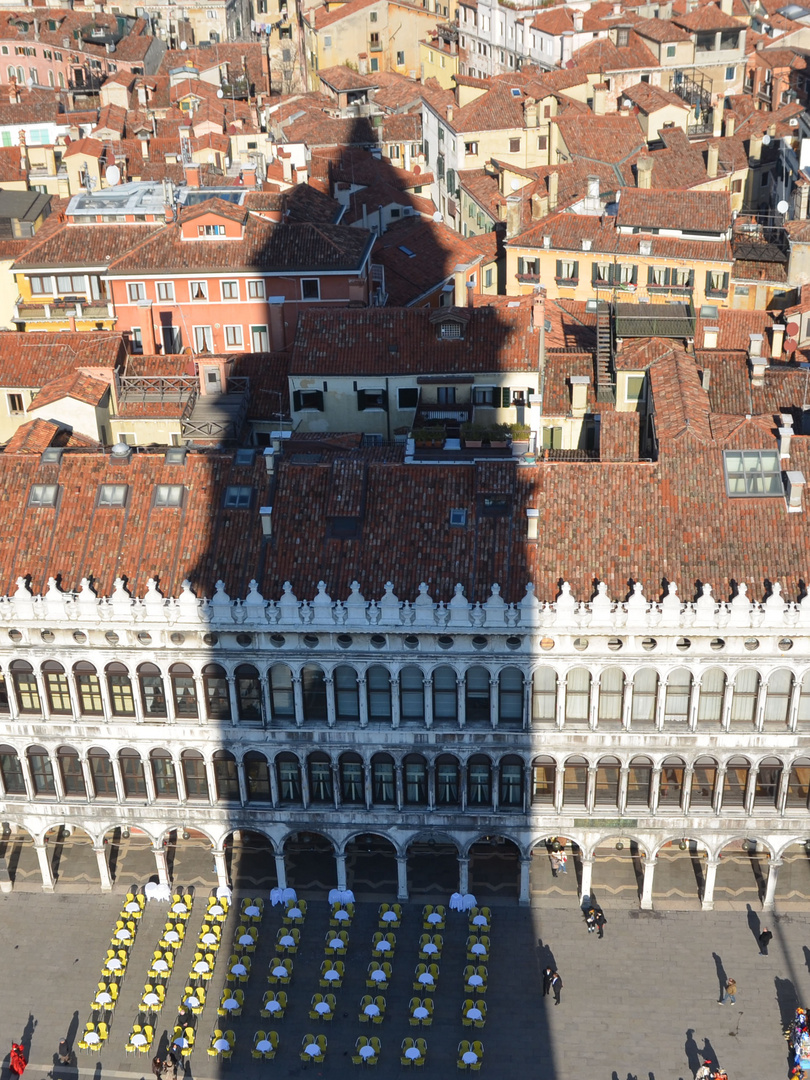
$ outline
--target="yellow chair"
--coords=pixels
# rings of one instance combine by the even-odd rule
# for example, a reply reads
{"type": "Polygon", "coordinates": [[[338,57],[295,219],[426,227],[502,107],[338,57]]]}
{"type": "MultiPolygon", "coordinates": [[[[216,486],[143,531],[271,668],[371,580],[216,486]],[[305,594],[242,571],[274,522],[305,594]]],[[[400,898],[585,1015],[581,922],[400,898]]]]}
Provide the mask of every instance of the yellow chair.
{"type": "Polygon", "coordinates": [[[224,1036],[229,1045],[228,1049],[222,1052],[223,1059],[231,1059],[236,1043],[236,1038],[233,1029],[226,1029],[224,1036]]]}
{"type": "Polygon", "coordinates": [[[472,1027],[473,1019],[468,1017],[467,1013],[474,1008],[474,1003],[472,998],[466,998],[462,1005],[462,1025],[465,1027],[472,1027]]]}
{"type": "Polygon", "coordinates": [[[259,1060],[263,1058],[264,1052],[256,1048],[258,1043],[261,1042],[266,1041],[266,1032],[262,1030],[259,1030],[254,1033],[253,1048],[250,1054],[254,1060],[259,1060]]]}
{"type": "Polygon", "coordinates": [[[436,946],[437,952],[432,954],[433,959],[437,961],[441,959],[443,947],[443,937],[439,934],[435,934],[432,939],[432,944],[436,946]]]}
{"type": "Polygon", "coordinates": [[[432,1026],[434,1010],[434,1002],[432,998],[425,998],[423,1001],[423,1005],[428,1011],[428,1017],[422,1020],[422,1026],[432,1026]]]}
{"type": "Polygon", "coordinates": [[[409,1022],[410,1026],[419,1026],[421,1021],[413,1015],[415,1009],[420,1007],[422,1003],[420,998],[416,997],[412,997],[409,1002],[408,1006],[409,1018],[409,1022]]]}
{"type": "Polygon", "coordinates": [[[474,1022],[477,1029],[481,1029],[485,1026],[487,1011],[486,1001],[482,999],[477,999],[474,1006],[482,1013],[482,1017],[479,1021],[477,1018],[474,1022]]]}
{"type": "Polygon", "coordinates": [[[269,1032],[267,1037],[269,1042],[271,1043],[271,1050],[263,1052],[265,1059],[272,1060],[276,1055],[279,1044],[279,1035],[275,1030],[269,1032]]]}
{"type": "Polygon", "coordinates": [[[316,1037],[316,1041],[320,1049],[320,1054],[314,1060],[319,1063],[324,1061],[325,1055],[327,1048],[327,1039],[325,1035],[320,1034],[316,1037]]]}
{"type": "Polygon", "coordinates": [[[301,1044],[300,1059],[305,1062],[310,1062],[316,1059],[311,1055],[306,1052],[306,1047],[316,1042],[313,1034],[306,1034],[303,1038],[301,1044]]]}
{"type": "Polygon", "coordinates": [[[356,1052],[352,1057],[352,1063],[363,1066],[365,1058],[359,1053],[360,1049],[370,1044],[367,1037],[361,1036],[356,1040],[355,1047],[356,1052]]]}
{"type": "Polygon", "coordinates": [[[361,998],[358,1015],[358,1021],[362,1023],[368,1023],[370,1020],[370,1016],[365,1013],[365,1008],[373,1003],[373,998],[369,995],[365,995],[361,998]]]}
{"type": "Polygon", "coordinates": [[[467,1063],[463,1061],[463,1055],[470,1051],[470,1042],[466,1040],[462,1040],[458,1045],[457,1056],[457,1068],[461,1070],[466,1070],[468,1067],[467,1063]]]}
{"type": "Polygon", "coordinates": [[[401,1065],[408,1066],[412,1065],[412,1059],[404,1054],[406,1050],[414,1048],[415,1044],[414,1038],[406,1037],[401,1044],[401,1065]]]}
{"type": "Polygon", "coordinates": [[[325,1022],[331,1022],[333,1019],[336,1007],[336,998],[334,994],[329,993],[324,996],[324,1001],[329,1007],[329,1012],[321,1015],[321,1020],[325,1022]]]}
{"type": "Polygon", "coordinates": [[[378,1025],[382,1023],[385,1017],[386,1005],[386,999],[382,996],[377,996],[374,1002],[380,1010],[379,1014],[372,1017],[372,1023],[378,1025]]]}
{"type": "Polygon", "coordinates": [[[369,1043],[374,1051],[374,1054],[368,1059],[367,1064],[372,1066],[377,1065],[381,1049],[381,1043],[379,1037],[374,1036],[370,1038],[369,1043]]]}
{"type": "Polygon", "coordinates": [[[414,1066],[417,1067],[423,1066],[425,1062],[427,1054],[427,1044],[425,1039],[420,1037],[416,1039],[416,1047],[420,1052],[420,1057],[414,1061],[414,1066]]]}
{"type": "Polygon", "coordinates": [[[323,994],[317,993],[312,996],[309,1014],[310,1019],[317,1020],[320,1018],[320,1014],[315,1008],[316,1005],[323,1002],[323,994]]]}

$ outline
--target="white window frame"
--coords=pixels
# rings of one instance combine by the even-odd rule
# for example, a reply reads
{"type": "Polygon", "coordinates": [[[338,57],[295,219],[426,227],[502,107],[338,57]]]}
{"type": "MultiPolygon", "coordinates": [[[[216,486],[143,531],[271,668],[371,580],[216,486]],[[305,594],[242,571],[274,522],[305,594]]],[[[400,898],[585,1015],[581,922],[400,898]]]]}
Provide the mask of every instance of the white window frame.
{"type": "Polygon", "coordinates": [[[199,353],[202,352],[209,352],[213,353],[213,329],[210,324],[192,325],[192,332],[194,344],[194,351],[199,353]],[[198,331],[207,331],[207,335],[209,339],[209,343],[202,348],[198,345],[198,331]]]}
{"type": "Polygon", "coordinates": [[[247,296],[249,300],[266,300],[266,291],[264,279],[249,279],[247,282],[247,296]]]}
{"type": "Polygon", "coordinates": [[[192,303],[205,303],[209,301],[209,290],[207,280],[190,280],[188,285],[189,293],[189,301],[192,303]],[[198,289],[202,292],[202,296],[196,297],[193,292],[198,289]]]}
{"type": "Polygon", "coordinates": [[[128,491],[128,485],[124,484],[100,484],[98,489],[97,506],[102,507],[119,508],[126,506],[128,491]]]}
{"type": "Polygon", "coordinates": [[[156,295],[159,303],[175,303],[175,289],[173,281],[158,281],[156,284],[156,295]],[[161,295],[162,291],[166,295],[161,295]]]}
{"type": "Polygon", "coordinates": [[[158,484],[155,488],[155,493],[154,506],[157,508],[176,508],[183,506],[183,502],[185,487],[181,484],[158,484]]]}
{"type": "Polygon", "coordinates": [[[224,338],[226,350],[244,350],[244,339],[243,326],[238,324],[226,324],[224,327],[224,338]],[[229,342],[228,338],[231,331],[238,331],[239,341],[229,342]]]}
{"type": "Polygon", "coordinates": [[[58,497],[59,485],[55,484],[33,484],[29,490],[28,507],[55,507],[58,497]]]}
{"type": "Polygon", "coordinates": [[[304,302],[315,302],[320,301],[321,297],[320,282],[320,278],[313,278],[309,277],[305,278],[301,277],[301,297],[304,302]],[[305,282],[316,282],[318,293],[317,297],[308,298],[304,296],[304,286],[305,282]]]}
{"type": "Polygon", "coordinates": [[[129,304],[135,304],[146,300],[146,287],[145,282],[139,281],[127,282],[127,295],[129,304]]]}
{"type": "Polygon", "coordinates": [[[261,351],[270,351],[270,342],[269,327],[265,324],[250,324],[250,343],[252,352],[261,351]],[[253,348],[254,330],[258,330],[265,336],[267,343],[267,350],[257,350],[253,348]]]}
{"type": "Polygon", "coordinates": [[[237,301],[241,300],[238,280],[229,279],[220,281],[220,292],[222,301],[237,301]],[[226,286],[233,286],[235,291],[235,296],[226,296],[226,286]]]}

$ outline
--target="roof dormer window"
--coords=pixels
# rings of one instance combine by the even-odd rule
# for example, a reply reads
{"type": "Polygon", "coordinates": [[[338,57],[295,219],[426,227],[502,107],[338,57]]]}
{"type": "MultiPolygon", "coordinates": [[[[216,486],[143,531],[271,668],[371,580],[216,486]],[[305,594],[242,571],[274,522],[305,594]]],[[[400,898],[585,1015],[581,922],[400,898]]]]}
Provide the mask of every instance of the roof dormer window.
{"type": "Polygon", "coordinates": [[[442,339],[460,339],[463,337],[462,328],[459,323],[449,321],[441,324],[440,327],[440,335],[442,339]]]}

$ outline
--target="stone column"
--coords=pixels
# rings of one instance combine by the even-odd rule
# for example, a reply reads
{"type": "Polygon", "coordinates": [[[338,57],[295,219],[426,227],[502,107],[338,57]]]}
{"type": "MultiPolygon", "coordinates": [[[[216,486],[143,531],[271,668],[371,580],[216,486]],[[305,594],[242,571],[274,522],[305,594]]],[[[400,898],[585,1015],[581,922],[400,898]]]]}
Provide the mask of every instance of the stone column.
{"type": "Polygon", "coordinates": [[[155,859],[159,881],[161,885],[171,886],[168,871],[166,851],[161,841],[157,845],[153,845],[152,849],[155,859]]]}
{"type": "Polygon", "coordinates": [[[300,728],[304,722],[304,707],[302,681],[300,674],[293,673],[292,678],[296,726],[300,728]]]}
{"type": "Polygon", "coordinates": [[[263,726],[268,726],[272,720],[272,713],[270,689],[269,680],[266,672],[261,672],[259,676],[263,709],[263,726]]]}
{"type": "Polygon", "coordinates": [[[397,855],[397,899],[400,901],[408,901],[409,897],[408,889],[407,870],[407,857],[397,855]]]}
{"type": "Polygon", "coordinates": [[[490,723],[493,730],[497,730],[499,718],[499,698],[498,687],[499,685],[497,677],[490,677],[489,686],[490,723]]]}
{"type": "Polygon", "coordinates": [[[285,857],[283,853],[275,853],[274,858],[279,889],[287,889],[287,883],[285,857]]]}
{"type": "Polygon", "coordinates": [[[301,796],[304,809],[308,809],[311,803],[311,799],[309,783],[308,761],[306,759],[300,763],[299,770],[301,786],[301,796]]]}
{"type": "Polygon", "coordinates": [[[100,878],[102,892],[110,892],[112,888],[112,881],[106,855],[106,849],[103,844],[99,847],[94,846],[94,853],[96,857],[100,878]]]}
{"type": "Polygon", "coordinates": [[[459,892],[463,895],[469,893],[469,858],[458,858],[459,870],[459,892]]]}
{"type": "Polygon", "coordinates": [[[801,692],[801,680],[794,677],[791,690],[788,714],[788,726],[791,731],[795,731],[797,726],[797,721],[801,692]]]}
{"type": "Polygon", "coordinates": [[[468,796],[467,767],[467,763],[459,763],[459,782],[460,804],[462,812],[467,809],[468,796]]]}
{"type": "MultiPolygon", "coordinates": [[[[240,802],[242,806],[247,805],[249,801],[247,785],[246,770],[246,764],[243,759],[241,762],[237,762],[237,776],[239,788],[240,802]]],[[[273,764],[269,762],[268,769],[271,774],[273,771],[273,764]]],[[[271,788],[271,799],[272,797],[272,786],[271,788]]]]}
{"type": "Polygon", "coordinates": [[[390,684],[391,715],[392,729],[398,729],[400,725],[400,704],[399,681],[397,676],[392,675],[389,680],[390,684]]]}
{"type": "Polygon", "coordinates": [[[589,730],[594,730],[598,727],[599,705],[601,690],[601,676],[599,677],[592,677],[588,717],[588,726],[589,730]]]}
{"type": "Polygon", "coordinates": [[[590,897],[592,888],[592,879],[594,859],[593,855],[587,856],[583,854],[580,857],[582,872],[580,891],[580,902],[583,902],[586,896],[590,897]]]}
{"type": "Polygon", "coordinates": [[[177,785],[178,799],[180,805],[184,805],[188,799],[184,773],[182,759],[176,761],[172,760],[172,764],[174,768],[176,787],[177,785]]]}
{"type": "Polygon", "coordinates": [[[40,700],[40,706],[42,717],[46,722],[51,720],[50,702],[47,693],[47,689],[45,683],[45,679],[41,672],[35,670],[34,674],[36,682],[38,693],[40,700]]]}
{"type": "Polygon", "coordinates": [[[465,686],[465,681],[461,678],[457,678],[457,715],[459,728],[464,728],[466,724],[466,709],[465,686]]]}
{"type": "Polygon", "coordinates": [[[177,720],[176,705],[174,691],[174,687],[170,673],[164,674],[161,670],[161,678],[163,683],[164,693],[164,698],[166,706],[166,722],[173,725],[177,720]]]}
{"type": "Polygon", "coordinates": [[[566,703],[566,677],[559,675],[557,685],[557,709],[556,722],[558,729],[564,728],[566,703]]]}
{"type": "Polygon", "coordinates": [[[340,767],[338,762],[334,761],[331,764],[331,776],[333,788],[333,795],[334,809],[339,810],[342,804],[342,794],[340,780],[340,767]]]}
{"type": "Polygon", "coordinates": [[[529,730],[531,726],[532,687],[532,679],[524,674],[524,688],[523,703],[522,730],[529,730]]]}
{"type": "Polygon", "coordinates": [[[213,806],[217,804],[219,796],[217,786],[215,765],[214,761],[206,758],[205,762],[206,776],[209,794],[209,805],[213,806]]]}
{"type": "Polygon", "coordinates": [[[239,714],[238,699],[236,689],[236,680],[234,675],[230,674],[226,674],[229,696],[231,714],[230,719],[231,725],[237,725],[239,714]]]}
{"type": "Polygon", "coordinates": [[[564,790],[564,767],[562,763],[558,763],[555,768],[554,805],[556,814],[561,813],[562,809],[564,790]]]}
{"type": "Polygon", "coordinates": [[[63,780],[59,760],[55,754],[51,760],[51,765],[54,781],[55,793],[59,802],[64,802],[65,798],[65,794],[63,780]]]}
{"type": "Polygon", "coordinates": [[[629,766],[620,766],[620,774],[618,810],[620,816],[624,816],[627,806],[627,801],[629,777],[629,766]]]}
{"type": "Polygon", "coordinates": [[[703,911],[712,911],[714,906],[714,901],[713,897],[719,860],[711,858],[708,858],[705,865],[705,880],[703,894],[701,898],[701,907],[703,911]]]}
{"type": "Polygon", "coordinates": [[[433,726],[433,705],[432,682],[430,677],[423,678],[424,694],[424,709],[425,727],[429,729],[433,726]]]}
{"type": "Polygon", "coordinates": [[[531,856],[520,858],[519,897],[519,904],[523,906],[528,906],[530,902],[530,878],[531,856]]]}
{"type": "Polygon", "coordinates": [[[372,781],[373,763],[363,763],[363,777],[364,789],[365,807],[367,811],[371,811],[373,804],[373,788],[372,781]]]}
{"type": "Polygon", "coordinates": [[[730,723],[730,716],[733,693],[733,679],[727,679],[724,690],[721,715],[721,726],[722,730],[728,730],[730,723]]]}
{"type": "Polygon", "coordinates": [[[434,760],[430,759],[427,766],[427,806],[428,810],[434,810],[436,805],[436,766],[434,760]]]}
{"type": "Polygon", "coordinates": [[[359,720],[361,728],[367,728],[369,720],[368,711],[367,682],[364,675],[358,677],[358,692],[359,720]]]}
{"type": "Polygon", "coordinates": [[[665,679],[659,678],[657,688],[654,723],[656,732],[663,730],[664,724],[666,687],[665,679]]]}
{"type": "Polygon", "coordinates": [[[229,885],[227,871],[225,852],[222,848],[215,847],[212,852],[214,860],[215,870],[217,878],[218,887],[226,889],[229,885]]]}
{"type": "Polygon", "coordinates": [[[270,784],[271,799],[273,807],[278,807],[280,802],[277,767],[274,761],[271,760],[268,764],[268,772],[270,784]]]}
{"type": "Polygon", "coordinates": [[[403,777],[403,767],[401,763],[395,763],[395,793],[397,810],[401,812],[404,804],[403,777]]]}
{"type": "Polygon", "coordinates": [[[335,854],[336,871],[337,881],[337,889],[341,891],[346,891],[347,887],[346,880],[346,858],[345,854],[335,854]]]}
{"type": "Polygon", "coordinates": [[[654,766],[652,770],[651,780],[650,807],[651,813],[655,814],[658,808],[660,791],[661,766],[654,766]]]}
{"type": "Polygon", "coordinates": [[[594,807],[596,786],[597,766],[589,764],[588,768],[586,792],[586,808],[588,812],[592,812],[594,807]]]}
{"type": "Polygon", "coordinates": [[[337,714],[336,707],[334,677],[330,675],[324,677],[326,697],[327,721],[327,725],[331,728],[335,726],[337,714]]]}
{"type": "Polygon", "coordinates": [[[652,897],[654,872],[656,864],[656,859],[647,857],[643,861],[644,874],[643,879],[642,894],[640,906],[642,910],[653,910],[653,902],[652,897]]]}
{"type": "Polygon", "coordinates": [[[91,767],[90,766],[89,757],[85,756],[80,759],[83,777],[85,785],[86,795],[86,799],[89,801],[94,799],[94,792],[95,792],[91,767]]]}
{"type": "Polygon", "coordinates": [[[761,679],[759,683],[754,718],[754,727],[757,732],[761,732],[763,725],[765,702],[767,694],[767,688],[765,682],[761,679]]]}
{"type": "Polygon", "coordinates": [[[35,841],[35,849],[42,878],[42,887],[45,892],[54,892],[54,880],[50,863],[48,845],[43,841],[35,841]]]}
{"type": "Polygon", "coordinates": [[[694,766],[689,762],[685,767],[681,803],[682,813],[685,817],[690,811],[692,786],[694,770],[694,766]]]}
{"type": "Polygon", "coordinates": [[[776,804],[780,816],[785,816],[787,808],[787,798],[790,774],[790,767],[786,767],[782,769],[777,797],[776,804]]]}
{"type": "Polygon", "coordinates": [[[201,723],[208,720],[208,705],[205,687],[204,677],[199,674],[194,674],[193,679],[195,687],[196,703],[197,707],[198,719],[201,723]]]}
{"type": "Polygon", "coordinates": [[[119,756],[115,754],[110,758],[117,795],[117,802],[120,804],[126,801],[126,793],[119,756]]]}
{"type": "Polygon", "coordinates": [[[778,872],[783,860],[771,858],[769,862],[765,896],[762,907],[763,911],[773,911],[774,907],[776,889],[778,877],[778,872]]]}

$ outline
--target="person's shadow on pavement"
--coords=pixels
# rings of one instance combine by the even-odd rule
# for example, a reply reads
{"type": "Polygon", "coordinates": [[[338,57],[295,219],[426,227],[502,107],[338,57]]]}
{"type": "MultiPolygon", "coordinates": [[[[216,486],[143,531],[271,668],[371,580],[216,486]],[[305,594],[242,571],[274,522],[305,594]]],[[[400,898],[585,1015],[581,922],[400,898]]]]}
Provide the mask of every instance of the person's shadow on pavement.
{"type": "Polygon", "coordinates": [[[719,1060],[715,1050],[714,1049],[708,1038],[704,1038],[704,1044],[700,1053],[704,1061],[708,1062],[711,1061],[715,1067],[715,1071],[719,1066],[719,1060]]]}
{"type": "Polygon", "coordinates": [[[761,932],[761,925],[759,916],[756,911],[752,908],[750,904],[747,904],[747,920],[748,926],[755,939],[758,943],[758,939],[761,932]]]}
{"type": "Polygon", "coordinates": [[[688,1066],[694,1077],[701,1066],[701,1062],[696,1041],[694,1038],[694,1029],[688,1029],[686,1033],[685,1052],[687,1059],[688,1066]]]}
{"type": "Polygon", "coordinates": [[[726,983],[728,981],[722,959],[717,953],[713,952],[712,956],[715,962],[716,968],[716,972],[719,984],[720,995],[719,1000],[721,1000],[725,992],[726,983]]]}

